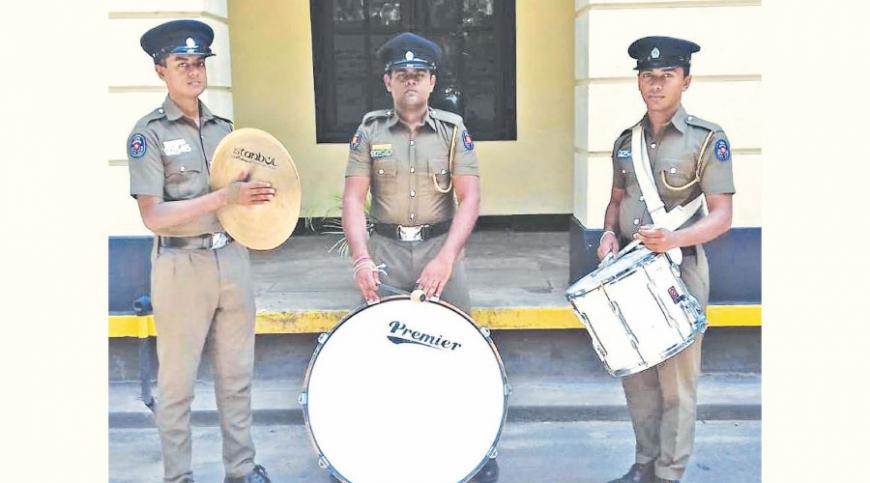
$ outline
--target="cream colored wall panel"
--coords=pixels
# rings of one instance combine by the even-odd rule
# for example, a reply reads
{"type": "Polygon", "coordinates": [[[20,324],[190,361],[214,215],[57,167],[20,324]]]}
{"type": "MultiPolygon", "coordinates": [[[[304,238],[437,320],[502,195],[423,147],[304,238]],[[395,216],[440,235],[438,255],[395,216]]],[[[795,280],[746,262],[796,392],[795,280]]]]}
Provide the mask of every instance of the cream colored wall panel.
{"type": "Polygon", "coordinates": [[[589,89],[587,85],[575,86],[574,95],[574,113],[575,117],[574,128],[574,148],[586,151],[588,151],[589,141],[588,137],[589,133],[589,89]]]}
{"type": "Polygon", "coordinates": [[[585,210],[575,215],[586,227],[600,229],[603,224],[604,212],[609,202],[612,183],[612,170],[610,158],[606,156],[590,155],[587,162],[587,178],[585,190],[575,195],[585,197],[585,210]]]}
{"type": "Polygon", "coordinates": [[[665,8],[673,8],[682,4],[692,7],[709,6],[733,5],[760,4],[760,0],[755,1],[749,0],[575,0],[575,11],[585,10],[588,6],[591,9],[600,9],[615,8],[619,9],[640,8],[647,8],[659,5],[665,8]]]}
{"type": "Polygon", "coordinates": [[[587,202],[588,200],[587,187],[589,175],[588,168],[588,153],[584,152],[575,152],[574,157],[574,163],[572,193],[573,200],[572,213],[579,221],[585,225],[587,217],[586,214],[588,210],[587,202]]]}
{"type": "MultiPolygon", "coordinates": [[[[763,134],[762,91],[760,82],[709,82],[695,81],[683,97],[683,104],[688,113],[721,125],[728,135],[733,149],[761,149],[763,134]]],[[[635,83],[594,83],[589,86],[588,127],[589,150],[595,152],[612,150],[614,140],[620,133],[642,117],[646,110],[635,83]]]]}
{"type": "Polygon", "coordinates": [[[220,17],[227,17],[227,4],[226,0],[110,0],[108,3],[108,11],[114,14],[158,14],[162,12],[205,12],[220,17]]]}
{"type": "MultiPolygon", "coordinates": [[[[109,86],[117,87],[124,86],[160,86],[164,85],[155,72],[153,63],[150,58],[141,48],[139,42],[141,35],[151,28],[170,19],[166,18],[122,18],[109,20],[109,49],[110,67],[106,69],[108,76],[107,82],[109,86]]],[[[231,86],[231,62],[228,27],[226,24],[206,18],[196,18],[212,26],[215,31],[215,38],[211,48],[217,55],[207,60],[208,77],[210,85],[221,86],[231,86]]]]}
{"type": "MultiPolygon", "coordinates": [[[[119,92],[108,94],[108,117],[114,121],[107,124],[105,132],[101,136],[101,144],[105,150],[102,154],[104,160],[123,160],[127,158],[125,144],[128,136],[137,121],[146,114],[161,106],[166,95],[165,91],[119,92]]],[[[229,92],[209,89],[199,98],[217,115],[232,119],[233,108],[232,101],[232,96],[229,92]]]]}
{"type": "Polygon", "coordinates": [[[736,192],[733,202],[733,210],[732,227],[757,227],[762,226],[763,172],[763,156],[756,154],[747,154],[735,153],[733,157],[734,167],[734,180],[736,192]]]}
{"type": "Polygon", "coordinates": [[[575,48],[574,63],[575,79],[586,79],[589,75],[588,57],[589,27],[589,19],[586,15],[575,19],[574,44],[575,48]]]}
{"type": "Polygon", "coordinates": [[[699,44],[702,48],[692,58],[692,73],[698,75],[756,75],[761,73],[765,60],[765,50],[759,41],[769,29],[762,24],[761,7],[745,6],[717,7],[625,9],[592,9],[589,13],[589,78],[626,77],[633,75],[634,60],[628,56],[627,49],[631,42],[641,37],[652,35],[664,35],[689,39],[699,44]]]}
{"type": "Polygon", "coordinates": [[[130,236],[153,235],[142,223],[136,200],[129,195],[129,177],[128,166],[112,166],[106,168],[108,172],[107,181],[109,185],[109,196],[110,202],[105,203],[107,233],[111,236],[130,236]]]}

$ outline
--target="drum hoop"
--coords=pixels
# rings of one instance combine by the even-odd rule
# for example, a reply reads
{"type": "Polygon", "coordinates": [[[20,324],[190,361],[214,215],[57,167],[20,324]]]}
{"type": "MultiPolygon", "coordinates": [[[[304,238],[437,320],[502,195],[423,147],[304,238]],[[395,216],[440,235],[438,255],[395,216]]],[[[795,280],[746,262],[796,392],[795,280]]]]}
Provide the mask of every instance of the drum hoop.
{"type": "MultiPolygon", "coordinates": [[[[650,252],[642,257],[635,263],[607,277],[600,280],[593,286],[588,289],[582,289],[572,293],[565,293],[569,301],[575,298],[581,297],[596,290],[602,289],[606,286],[622,280],[648,265],[663,254],[659,254],[654,252],[650,252]]],[[[596,273],[593,270],[590,275],[596,273]]]]}
{"type": "Polygon", "coordinates": [[[609,365],[605,364],[607,370],[612,376],[619,377],[623,377],[637,373],[658,365],[666,361],[687,348],[696,341],[698,334],[705,332],[707,325],[707,320],[705,315],[696,325],[691,335],[684,341],[671,347],[665,351],[661,353],[662,360],[653,366],[640,364],[630,368],[611,371],[609,365]]]}
{"type": "MultiPolygon", "coordinates": [[[[382,297],[378,303],[372,304],[363,303],[349,313],[327,332],[320,334],[328,334],[324,342],[318,342],[316,347],[306,368],[301,395],[305,396],[305,401],[302,405],[304,424],[309,437],[319,456],[325,463],[329,472],[342,481],[349,481],[335,469],[321,449],[312,430],[310,423],[307,397],[311,373],[322,349],[335,332],[346,322],[359,313],[371,307],[394,300],[409,300],[411,296],[401,295],[394,295],[386,297],[382,297]]],[[[422,303],[435,303],[450,309],[461,316],[476,329],[477,334],[484,338],[495,356],[502,380],[503,392],[502,419],[494,440],[487,451],[486,455],[474,469],[458,483],[464,483],[468,481],[479,472],[490,458],[489,456],[497,446],[506,423],[508,412],[509,385],[503,361],[491,337],[483,334],[479,325],[467,314],[448,302],[441,300],[428,300],[422,303]]]]}

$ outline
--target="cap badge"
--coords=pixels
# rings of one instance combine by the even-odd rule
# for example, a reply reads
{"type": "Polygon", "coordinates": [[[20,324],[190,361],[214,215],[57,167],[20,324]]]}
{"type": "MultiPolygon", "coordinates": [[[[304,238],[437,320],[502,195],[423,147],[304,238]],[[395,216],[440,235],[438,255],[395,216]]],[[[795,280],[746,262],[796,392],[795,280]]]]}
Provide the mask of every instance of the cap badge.
{"type": "Polygon", "coordinates": [[[660,52],[658,48],[656,47],[651,51],[650,56],[651,58],[655,59],[659,58],[660,54],[660,52]]]}
{"type": "Polygon", "coordinates": [[[195,41],[192,37],[188,37],[186,40],[186,47],[190,48],[194,48],[197,46],[195,41]]]}
{"type": "Polygon", "coordinates": [[[414,54],[413,52],[409,50],[408,52],[407,50],[404,56],[405,60],[409,61],[414,59],[414,54]]]}

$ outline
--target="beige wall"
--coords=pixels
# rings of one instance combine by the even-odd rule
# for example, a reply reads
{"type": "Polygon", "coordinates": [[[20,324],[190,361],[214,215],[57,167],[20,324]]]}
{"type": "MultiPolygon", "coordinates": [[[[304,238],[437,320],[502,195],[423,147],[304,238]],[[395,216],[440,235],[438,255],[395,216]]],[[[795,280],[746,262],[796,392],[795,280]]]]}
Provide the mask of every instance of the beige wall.
{"type": "MultiPolygon", "coordinates": [[[[574,4],[569,0],[517,0],[517,141],[483,141],[475,143],[480,159],[484,214],[570,213],[572,208],[573,130],[573,32],[574,4]]],[[[236,126],[261,128],[270,132],[286,145],[299,169],[303,187],[303,216],[338,216],[336,198],[342,193],[347,144],[316,144],[309,1],[229,0],[230,41],[233,51],[232,74],[233,96],[236,126]]]]}
{"type": "Polygon", "coordinates": [[[666,2],[646,1],[599,1],[577,0],[575,4],[575,165],[573,213],[586,227],[600,228],[610,191],[611,175],[610,151],[617,135],[643,116],[644,106],[637,91],[633,60],[627,54],[627,47],[635,39],[649,35],[665,35],[690,39],[701,45],[701,51],[694,55],[692,66],[693,84],[683,98],[683,103],[689,113],[722,125],[731,140],[737,193],[735,200],[734,226],[760,226],[762,142],[763,135],[761,70],[764,59],[758,40],[762,34],[760,2],[679,0],[666,2]]]}
{"type": "Polygon", "coordinates": [[[151,235],[142,223],[134,200],[129,195],[129,179],[125,146],[129,133],[138,119],[161,105],[166,94],[165,85],[155,74],[152,61],[139,45],[140,36],[149,29],[163,22],[181,18],[189,18],[206,22],[216,31],[212,49],[217,55],[208,59],[209,87],[201,98],[214,113],[229,118],[233,117],[232,85],[230,71],[231,59],[226,4],[226,0],[113,0],[108,2],[109,30],[109,51],[106,56],[113,64],[108,71],[107,87],[109,98],[107,114],[112,121],[100,144],[104,157],[97,162],[107,163],[112,196],[110,205],[108,225],[111,236],[151,235]]]}

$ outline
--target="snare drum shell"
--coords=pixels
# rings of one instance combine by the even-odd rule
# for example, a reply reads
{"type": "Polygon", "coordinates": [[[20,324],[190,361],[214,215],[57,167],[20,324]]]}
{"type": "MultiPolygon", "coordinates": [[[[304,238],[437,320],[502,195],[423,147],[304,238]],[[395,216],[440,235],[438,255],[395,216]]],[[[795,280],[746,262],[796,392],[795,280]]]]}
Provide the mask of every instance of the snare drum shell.
{"type": "Polygon", "coordinates": [[[507,416],[508,384],[502,361],[486,329],[479,329],[468,316],[445,302],[412,303],[406,295],[383,298],[378,304],[360,307],[341,321],[327,334],[322,334],[306,372],[304,391],[300,396],[308,432],[324,466],[339,479],[356,483],[408,481],[410,475],[418,482],[467,481],[483,466],[497,443],[507,416]]]}
{"type": "Polygon", "coordinates": [[[633,374],[654,366],[675,355],[690,345],[698,333],[706,330],[706,317],[695,299],[691,295],[666,255],[653,253],[646,249],[639,249],[592,273],[570,286],[566,294],[577,315],[584,323],[589,331],[596,352],[610,374],[619,377],[633,374]]]}

